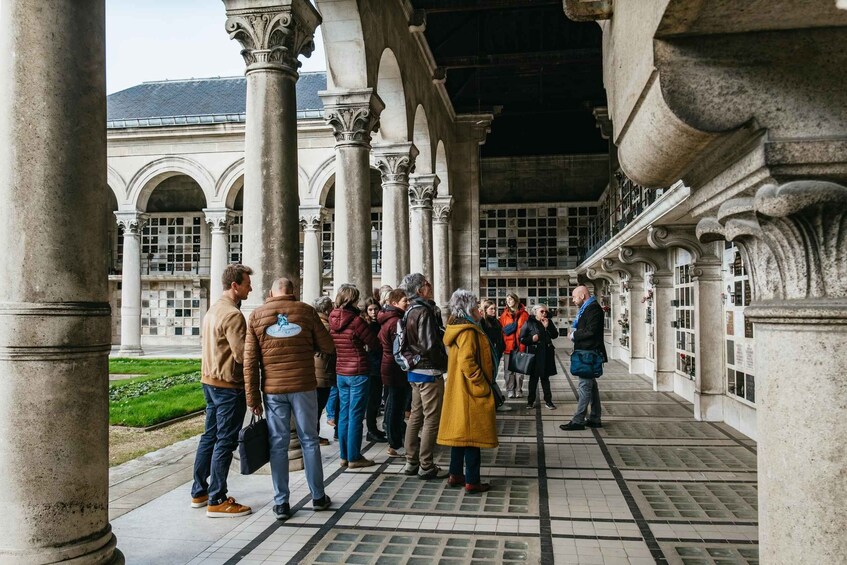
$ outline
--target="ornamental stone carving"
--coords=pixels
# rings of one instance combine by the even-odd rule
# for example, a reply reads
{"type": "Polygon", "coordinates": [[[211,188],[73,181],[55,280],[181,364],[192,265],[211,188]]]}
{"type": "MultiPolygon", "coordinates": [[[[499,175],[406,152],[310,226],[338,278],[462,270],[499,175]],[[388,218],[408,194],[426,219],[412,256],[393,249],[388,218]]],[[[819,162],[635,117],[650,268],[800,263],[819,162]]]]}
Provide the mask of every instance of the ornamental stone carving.
{"type": "Polygon", "coordinates": [[[204,209],[205,221],[209,224],[212,234],[219,233],[226,234],[234,219],[234,215],[233,212],[227,209],[204,209]]]}
{"type": "Polygon", "coordinates": [[[779,186],[770,183],[759,188],[754,197],[733,198],[721,205],[716,215],[701,219],[697,226],[697,237],[704,242],[722,240],[733,241],[738,245],[749,272],[754,300],[847,299],[847,187],[832,182],[811,180],[790,182],[779,186]]]}
{"type": "Polygon", "coordinates": [[[440,181],[437,175],[433,174],[422,174],[418,175],[411,175],[410,180],[409,195],[412,208],[432,208],[434,195],[437,193],[437,187],[440,181]]]}
{"type": "Polygon", "coordinates": [[[588,268],[585,273],[585,276],[589,279],[593,281],[602,280],[613,286],[618,284],[619,280],[619,274],[616,274],[605,271],[598,270],[597,268],[588,268]]]}
{"type": "Polygon", "coordinates": [[[451,212],[453,203],[453,198],[449,196],[447,197],[438,197],[433,200],[433,223],[440,223],[445,224],[449,222],[451,212]]]}
{"type": "Polygon", "coordinates": [[[339,93],[324,91],[319,93],[324,103],[326,123],[331,126],[338,145],[349,145],[370,148],[371,134],[378,130],[380,113],[384,108],[384,103],[370,88],[358,91],[347,91],[339,93]]]}
{"type": "Polygon", "coordinates": [[[601,262],[602,269],[606,272],[623,278],[634,279],[641,279],[643,275],[640,271],[635,269],[633,265],[626,264],[611,258],[604,258],[601,262]]]}
{"type": "Polygon", "coordinates": [[[419,152],[417,148],[412,144],[401,144],[397,145],[374,147],[374,161],[377,168],[381,173],[383,183],[400,183],[407,184],[409,181],[409,175],[414,172],[415,160],[419,152]]]}
{"type": "Polygon", "coordinates": [[[149,216],[146,214],[138,212],[125,212],[117,211],[115,214],[118,226],[123,229],[125,235],[140,235],[148,220],[149,216]]]}
{"type": "Polygon", "coordinates": [[[662,275],[669,272],[669,263],[666,251],[653,249],[649,247],[632,247],[622,246],[619,251],[619,259],[622,264],[630,264],[643,263],[652,267],[654,274],[662,275]]]}
{"type": "Polygon", "coordinates": [[[227,18],[225,26],[230,38],[238,41],[243,47],[241,53],[249,71],[259,68],[274,68],[295,74],[301,64],[297,58],[302,54],[309,58],[314,50],[314,31],[321,21],[321,17],[307,0],[293,0],[264,8],[247,6],[243,0],[225,0],[227,18]]]}
{"type": "Polygon", "coordinates": [[[305,231],[319,231],[323,225],[324,215],[323,211],[313,210],[301,210],[300,221],[301,228],[305,231]]]}

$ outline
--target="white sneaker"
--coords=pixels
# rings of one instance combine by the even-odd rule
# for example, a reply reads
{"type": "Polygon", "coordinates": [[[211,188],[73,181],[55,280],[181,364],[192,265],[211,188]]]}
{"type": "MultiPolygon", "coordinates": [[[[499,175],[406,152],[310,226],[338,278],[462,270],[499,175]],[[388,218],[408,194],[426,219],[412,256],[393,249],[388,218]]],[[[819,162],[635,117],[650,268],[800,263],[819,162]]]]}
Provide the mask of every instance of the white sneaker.
{"type": "Polygon", "coordinates": [[[515,398],[515,392],[511,391],[510,390],[507,394],[507,398],[515,398]]]}
{"type": "Polygon", "coordinates": [[[522,390],[517,390],[515,394],[515,397],[519,398],[523,397],[523,395],[522,390]]]}
{"type": "Polygon", "coordinates": [[[396,449],[389,447],[387,451],[389,457],[405,457],[405,452],[406,454],[404,447],[400,447],[396,449]]]}

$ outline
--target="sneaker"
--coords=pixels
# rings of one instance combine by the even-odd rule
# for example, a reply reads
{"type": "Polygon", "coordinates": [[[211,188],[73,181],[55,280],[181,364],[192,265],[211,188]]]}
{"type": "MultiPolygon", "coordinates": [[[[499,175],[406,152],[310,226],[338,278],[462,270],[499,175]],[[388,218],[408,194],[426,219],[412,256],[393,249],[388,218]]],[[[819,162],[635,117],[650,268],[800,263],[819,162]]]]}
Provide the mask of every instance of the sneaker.
{"type": "Polygon", "coordinates": [[[314,511],[322,511],[330,508],[331,503],[331,499],[328,495],[324,494],[322,498],[312,501],[314,511]]]}
{"type": "Polygon", "coordinates": [[[243,516],[251,514],[252,512],[251,508],[247,506],[239,504],[231,497],[229,497],[221,503],[216,505],[208,505],[206,513],[207,517],[214,518],[231,518],[243,516]]]}
{"type": "Polygon", "coordinates": [[[498,412],[508,412],[513,411],[511,407],[504,403],[504,404],[496,408],[497,413],[498,412]]]}
{"type": "Polygon", "coordinates": [[[458,475],[450,474],[447,481],[448,486],[453,487],[457,487],[465,486],[466,483],[464,475],[458,475]]]}
{"type": "Polygon", "coordinates": [[[481,483],[477,484],[466,484],[465,489],[466,493],[470,494],[474,494],[486,492],[491,489],[491,485],[488,483],[481,483]]]}
{"type": "Polygon", "coordinates": [[[208,505],[208,494],[202,495],[192,498],[191,503],[191,508],[200,508],[204,507],[208,505]]]}
{"type": "Polygon", "coordinates": [[[510,390],[507,394],[507,398],[515,398],[516,396],[515,392],[511,391],[510,390]]]}
{"type": "Polygon", "coordinates": [[[527,409],[534,409],[535,407],[535,403],[527,403],[526,408],[527,409]]]}
{"type": "Polygon", "coordinates": [[[329,439],[321,437],[319,437],[319,445],[323,446],[327,446],[331,443],[329,439]]]}
{"type": "Polygon", "coordinates": [[[389,447],[387,451],[389,457],[405,457],[405,451],[404,447],[400,447],[396,449],[389,447]]]}
{"type": "Polygon", "coordinates": [[[367,432],[366,439],[373,442],[382,443],[387,442],[387,438],[384,432],[375,433],[371,432],[367,432]]]}
{"type": "Polygon", "coordinates": [[[560,429],[566,431],[574,431],[585,430],[586,426],[583,424],[575,423],[572,421],[565,424],[559,426],[560,429]]]}
{"type": "Polygon", "coordinates": [[[601,421],[585,421],[585,426],[592,428],[601,428],[603,427],[601,421]]]}
{"type": "Polygon", "coordinates": [[[375,465],[375,462],[364,457],[360,457],[359,459],[353,460],[348,462],[348,468],[363,468],[373,466],[375,465]]]}
{"type": "Polygon", "coordinates": [[[419,470],[419,464],[407,462],[403,469],[403,473],[407,475],[412,476],[417,474],[419,470]]]}
{"type": "Polygon", "coordinates": [[[422,468],[419,470],[418,475],[419,479],[423,480],[440,479],[446,478],[448,476],[448,472],[443,470],[439,467],[437,465],[433,465],[433,467],[429,469],[425,470],[422,468]]]}
{"type": "Polygon", "coordinates": [[[523,393],[522,390],[517,390],[515,393],[515,397],[519,398],[523,397],[523,393]]]}
{"type": "Polygon", "coordinates": [[[294,512],[291,511],[289,503],[285,503],[281,505],[275,505],[273,508],[273,512],[276,519],[282,521],[289,519],[292,516],[294,512]]]}
{"type": "Polygon", "coordinates": [[[339,467],[344,468],[348,467],[348,461],[344,459],[340,459],[339,466],[339,467]]]}
{"type": "Polygon", "coordinates": [[[546,402],[545,405],[546,408],[551,410],[555,410],[557,408],[556,405],[551,402],[546,402]]]}

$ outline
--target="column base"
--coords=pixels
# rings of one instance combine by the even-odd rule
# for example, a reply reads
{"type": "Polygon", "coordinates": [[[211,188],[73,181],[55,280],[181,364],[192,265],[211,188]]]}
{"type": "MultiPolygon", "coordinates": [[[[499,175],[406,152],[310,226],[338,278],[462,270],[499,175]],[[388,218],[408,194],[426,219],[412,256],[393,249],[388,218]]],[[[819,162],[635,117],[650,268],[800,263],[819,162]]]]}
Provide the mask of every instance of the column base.
{"type": "Polygon", "coordinates": [[[143,348],[139,346],[123,346],[123,344],[120,348],[119,353],[122,356],[140,356],[144,354],[143,348]]]}
{"type": "Polygon", "coordinates": [[[674,378],[675,372],[671,371],[661,371],[657,370],[653,383],[654,387],[654,391],[661,392],[674,392],[674,378]]]}
{"type": "Polygon", "coordinates": [[[724,406],[722,394],[702,393],[695,391],[694,406],[694,416],[697,421],[720,422],[724,422],[724,406]]]}
{"type": "Polygon", "coordinates": [[[646,368],[645,359],[642,357],[630,357],[630,373],[634,374],[639,375],[645,374],[646,368]]]}
{"type": "Polygon", "coordinates": [[[10,565],[43,565],[59,563],[74,565],[123,565],[127,562],[121,551],[117,549],[117,540],[111,530],[111,526],[107,526],[106,532],[76,544],[59,548],[46,548],[40,551],[7,553],[0,551],[0,562],[10,565]]]}

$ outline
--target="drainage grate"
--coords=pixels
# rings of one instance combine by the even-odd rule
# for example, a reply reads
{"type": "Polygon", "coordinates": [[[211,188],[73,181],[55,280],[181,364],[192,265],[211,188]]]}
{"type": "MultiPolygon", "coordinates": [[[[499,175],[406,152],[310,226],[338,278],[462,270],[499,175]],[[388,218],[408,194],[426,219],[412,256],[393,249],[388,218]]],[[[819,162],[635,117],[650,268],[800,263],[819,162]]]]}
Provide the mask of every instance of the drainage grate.
{"type": "MultiPolygon", "coordinates": [[[[523,468],[521,467],[537,467],[537,445],[528,443],[517,444],[515,443],[501,443],[497,448],[481,450],[481,464],[484,472],[484,468],[494,466],[523,468]]],[[[435,458],[436,463],[443,467],[448,467],[450,462],[450,453],[449,449],[441,449],[437,454],[435,458]]],[[[533,421],[533,428],[535,424],[533,421]]]]}
{"type": "Polygon", "coordinates": [[[465,494],[464,489],[449,487],[445,480],[422,480],[414,476],[396,475],[380,475],[355,504],[353,509],[386,512],[434,512],[445,515],[458,514],[475,514],[486,517],[493,515],[518,516],[538,516],[538,485],[536,480],[496,478],[490,480],[493,489],[485,493],[472,495],[465,494]]]}
{"type": "Polygon", "coordinates": [[[706,423],[688,422],[620,422],[610,421],[604,423],[603,434],[609,438],[634,439],[726,439],[726,436],[714,427],[706,423]]]}
{"type": "Polygon", "coordinates": [[[671,469],[686,470],[715,470],[756,471],[756,455],[742,447],[723,446],[719,447],[646,446],[610,445],[609,450],[618,467],[628,469],[650,469],[667,470],[671,469]]]}
{"type": "MultiPolygon", "coordinates": [[[[501,419],[497,419],[497,426],[498,436],[512,436],[535,437],[537,434],[536,422],[533,420],[501,419]]],[[[483,454],[487,451],[486,449],[483,454]]]]}
{"type": "Polygon", "coordinates": [[[635,482],[629,484],[634,487],[633,491],[636,501],[647,519],[683,519],[691,521],[746,521],[755,522],[757,518],[757,489],[755,485],[738,483],[643,483],[635,482]]]}
{"type": "Polygon", "coordinates": [[[755,565],[759,564],[758,551],[758,546],[754,545],[743,545],[745,546],[689,543],[661,543],[660,545],[670,565],[738,565],[742,564],[755,565]]]}

